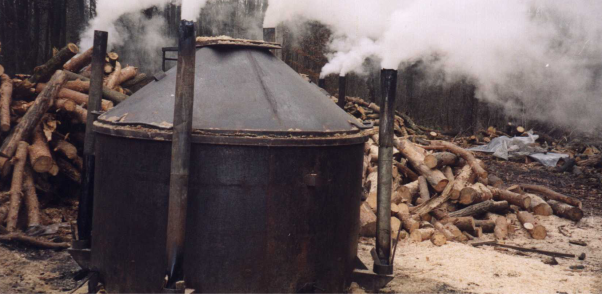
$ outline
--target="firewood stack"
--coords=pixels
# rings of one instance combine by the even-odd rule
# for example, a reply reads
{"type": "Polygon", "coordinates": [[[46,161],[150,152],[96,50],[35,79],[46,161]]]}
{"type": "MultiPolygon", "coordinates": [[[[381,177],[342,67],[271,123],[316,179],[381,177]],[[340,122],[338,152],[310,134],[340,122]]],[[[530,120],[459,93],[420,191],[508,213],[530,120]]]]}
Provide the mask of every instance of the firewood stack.
{"type": "MultiPolygon", "coordinates": [[[[391,219],[393,237],[418,242],[429,240],[438,247],[449,241],[463,242],[483,237],[483,234],[492,234],[498,240],[505,239],[517,230],[523,230],[534,239],[544,239],[551,228],[546,228],[538,222],[538,218],[549,216],[553,214],[577,222],[583,217],[582,205],[579,200],[560,194],[545,187],[532,185],[519,185],[509,186],[497,177],[489,174],[483,162],[475,157],[472,153],[452,143],[439,140],[430,140],[435,136],[423,135],[423,130],[408,119],[397,115],[396,122],[391,219]]],[[[368,237],[375,237],[377,187],[378,131],[373,129],[365,146],[364,169],[364,184],[365,200],[360,210],[361,235],[368,237]]],[[[347,97],[347,104],[345,108],[349,113],[361,119],[372,121],[378,124],[379,109],[376,105],[357,98],[347,97]]]]}
{"type": "MultiPolygon", "coordinates": [[[[0,66],[0,126],[2,132],[0,152],[0,186],[7,191],[0,195],[0,224],[4,226],[13,240],[17,231],[29,229],[42,225],[49,225],[49,219],[41,216],[37,193],[58,195],[65,192],[59,186],[78,186],[81,180],[83,140],[87,113],[90,67],[92,48],[80,53],[77,45],[70,44],[55,53],[53,57],[44,64],[35,68],[32,75],[19,74],[12,78],[5,74],[0,66]]],[[[106,58],[102,110],[107,111],[149,82],[145,74],[139,73],[136,67],[120,64],[118,53],[110,52],[106,58]]],[[[2,235],[2,239],[6,239],[8,235],[2,235]]],[[[21,236],[16,239],[28,239],[21,236]]],[[[5,228],[0,226],[2,232],[5,228]]]]}

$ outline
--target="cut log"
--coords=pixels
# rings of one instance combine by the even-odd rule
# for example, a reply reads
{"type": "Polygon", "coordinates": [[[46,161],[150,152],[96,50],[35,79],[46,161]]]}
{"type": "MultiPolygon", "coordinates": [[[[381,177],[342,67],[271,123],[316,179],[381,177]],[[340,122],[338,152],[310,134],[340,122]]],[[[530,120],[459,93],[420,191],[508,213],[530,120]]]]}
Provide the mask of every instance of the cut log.
{"type": "Polygon", "coordinates": [[[40,173],[44,173],[49,172],[53,165],[53,161],[51,153],[45,136],[41,124],[39,124],[34,130],[32,137],[32,144],[28,148],[29,154],[29,158],[32,167],[35,172],[40,173]]]}
{"type": "Polygon", "coordinates": [[[109,75],[110,74],[114,71],[114,66],[112,64],[108,63],[107,62],[104,66],[103,70],[105,74],[109,75]]]}
{"type": "Polygon", "coordinates": [[[64,85],[64,88],[83,93],[87,93],[89,92],[90,82],[88,81],[84,81],[77,79],[79,80],[69,81],[64,85]]]}
{"type": "Polygon", "coordinates": [[[530,206],[529,211],[536,215],[549,216],[553,214],[553,211],[549,204],[545,202],[542,198],[534,194],[528,194],[528,193],[524,195],[526,195],[531,198],[531,202],[530,206]]]}
{"type": "MultiPolygon", "coordinates": [[[[0,153],[7,157],[12,157],[15,153],[18,143],[24,139],[28,138],[41,119],[43,115],[47,112],[62,86],[66,80],[65,74],[61,71],[57,71],[46,88],[39,94],[34,103],[29,109],[17,126],[13,130],[9,136],[4,141],[0,149],[0,153]]],[[[4,169],[4,164],[0,169],[4,169]]]]}
{"type": "Polygon", "coordinates": [[[446,244],[447,238],[440,232],[434,232],[430,239],[433,245],[434,244],[436,246],[442,246],[446,244]]]}
{"type": "Polygon", "coordinates": [[[81,172],[74,166],[69,162],[62,158],[57,158],[55,162],[59,168],[60,172],[77,184],[81,184],[81,172]]]}
{"type": "Polygon", "coordinates": [[[503,216],[498,216],[495,220],[494,237],[495,235],[496,240],[503,240],[507,237],[508,231],[508,224],[507,219],[503,216]]]}
{"type": "Polygon", "coordinates": [[[121,69],[119,77],[114,87],[113,88],[116,86],[122,85],[123,83],[136,77],[138,73],[138,69],[135,67],[131,66],[127,66],[127,67],[121,69]]]}
{"type": "Polygon", "coordinates": [[[493,193],[493,199],[497,201],[506,201],[510,204],[515,205],[525,210],[529,210],[531,205],[531,199],[529,196],[516,193],[500,189],[494,188],[490,186],[489,188],[493,193]]]}
{"type": "Polygon", "coordinates": [[[430,212],[438,207],[449,199],[451,195],[451,187],[454,185],[452,181],[452,185],[448,185],[445,189],[440,196],[430,199],[426,202],[412,209],[412,213],[419,217],[429,214],[430,212]]]}
{"type": "Polygon", "coordinates": [[[71,58],[63,67],[64,70],[67,70],[73,72],[78,72],[83,68],[90,64],[92,58],[93,48],[91,48],[71,58]]]}
{"type": "Polygon", "coordinates": [[[491,220],[475,220],[475,226],[481,228],[484,233],[493,233],[494,231],[495,226],[495,222],[491,220]]]}
{"type": "Polygon", "coordinates": [[[576,222],[580,221],[583,217],[583,212],[581,208],[568,205],[569,204],[562,203],[558,201],[552,200],[547,201],[551,207],[553,211],[557,216],[571,220],[576,222]]]}
{"type": "Polygon", "coordinates": [[[34,182],[33,173],[32,169],[28,166],[26,166],[24,171],[24,175],[23,190],[25,200],[25,204],[27,211],[28,227],[39,226],[40,224],[40,214],[39,203],[34,182]]]}
{"type": "Polygon", "coordinates": [[[108,54],[107,52],[107,57],[108,57],[110,62],[112,63],[116,63],[119,58],[119,55],[115,52],[109,52],[108,54]]]}
{"type": "Polygon", "coordinates": [[[450,223],[454,225],[460,229],[461,231],[465,231],[473,235],[474,235],[476,230],[475,221],[473,217],[450,217],[441,221],[444,224],[450,223]]]}
{"type": "Polygon", "coordinates": [[[431,211],[431,215],[435,217],[435,219],[440,220],[442,220],[448,217],[448,215],[447,210],[439,208],[440,209],[433,209],[435,210],[431,211]]]}
{"type": "Polygon", "coordinates": [[[114,70],[108,78],[104,86],[105,86],[110,89],[113,89],[118,85],[121,74],[121,70],[122,68],[120,63],[118,62],[116,62],[116,64],[114,68],[114,70]]]}
{"type": "Polygon", "coordinates": [[[432,228],[428,228],[424,229],[419,229],[414,231],[410,233],[410,240],[414,242],[419,243],[426,240],[429,240],[431,237],[435,232],[436,231],[432,228]]]}
{"type": "Polygon", "coordinates": [[[443,171],[443,172],[446,177],[450,182],[455,180],[454,173],[453,175],[453,170],[450,166],[446,166],[443,171]]]}
{"type": "Polygon", "coordinates": [[[369,206],[365,203],[363,203],[360,208],[360,236],[369,237],[376,237],[376,229],[377,217],[369,206]]]}
{"type": "Polygon", "coordinates": [[[544,239],[547,235],[546,228],[538,223],[531,213],[525,211],[521,211],[516,214],[518,219],[521,223],[523,227],[528,231],[532,238],[540,240],[544,239]]]}
{"type": "Polygon", "coordinates": [[[20,209],[22,201],[23,176],[25,164],[27,159],[27,149],[28,145],[27,142],[20,141],[17,148],[16,153],[12,161],[14,166],[13,175],[11,183],[10,198],[10,203],[8,215],[6,221],[6,228],[8,232],[13,232],[16,228],[18,217],[18,213],[20,209]]]}
{"type": "Polygon", "coordinates": [[[417,181],[419,176],[413,171],[408,167],[406,165],[396,161],[394,161],[394,164],[402,174],[409,179],[411,180],[409,181],[417,181]]]}
{"type": "Polygon", "coordinates": [[[128,81],[124,82],[121,86],[135,92],[142,88],[151,82],[152,82],[153,79],[149,77],[145,74],[144,73],[140,73],[133,78],[128,81]]]}
{"type": "Polygon", "coordinates": [[[449,182],[442,172],[438,170],[433,170],[427,167],[424,163],[424,156],[412,143],[405,139],[401,140],[395,140],[395,144],[397,148],[409,161],[413,167],[417,170],[419,174],[425,177],[434,189],[435,191],[439,192],[443,191],[449,182]]]}
{"type": "Polygon", "coordinates": [[[458,160],[458,155],[448,152],[441,152],[439,153],[435,153],[425,156],[424,162],[426,166],[432,169],[440,169],[445,166],[451,166],[457,164],[458,160]]]}
{"type": "Polygon", "coordinates": [[[5,70],[3,66],[1,64],[0,67],[0,75],[3,75],[5,72],[5,70]]]}
{"type": "Polygon", "coordinates": [[[496,202],[492,200],[488,200],[483,202],[472,205],[460,210],[448,213],[449,217],[455,217],[476,216],[487,212],[496,211],[508,207],[508,202],[504,201],[496,202]]]}
{"type": "Polygon", "coordinates": [[[490,174],[488,177],[488,184],[493,187],[500,189],[501,189],[504,183],[500,178],[494,175],[490,174]]]}
{"type": "Polygon", "coordinates": [[[451,232],[454,236],[454,240],[462,242],[467,241],[467,240],[466,236],[463,235],[461,230],[456,226],[451,223],[448,223],[444,224],[444,227],[451,232]]]}
{"type": "Polygon", "coordinates": [[[432,141],[436,145],[444,146],[446,150],[459,156],[466,160],[466,161],[471,167],[482,183],[487,184],[488,173],[485,170],[470,151],[464,149],[452,143],[443,141],[432,141]]]}
{"type": "Polygon", "coordinates": [[[79,53],[79,49],[76,44],[70,43],[51,58],[44,65],[36,67],[34,70],[34,74],[28,79],[28,83],[24,83],[25,88],[31,88],[35,84],[41,81],[45,81],[49,77],[56,74],[55,73],[57,70],[63,67],[63,65],[78,53],[79,53]]]}
{"type": "Polygon", "coordinates": [[[390,221],[391,223],[391,236],[393,240],[397,240],[399,237],[398,233],[399,233],[401,225],[402,225],[401,221],[397,218],[395,217],[391,217],[390,221]]]}
{"type": "Polygon", "coordinates": [[[404,229],[410,233],[411,233],[416,230],[420,227],[420,223],[412,218],[410,214],[408,214],[400,212],[401,213],[396,214],[396,217],[401,220],[404,229]]]}
{"type": "MultiPolygon", "coordinates": [[[[59,91],[58,96],[60,98],[67,99],[72,101],[79,105],[87,106],[89,101],[89,95],[75,91],[67,88],[64,88],[59,91]]],[[[102,99],[101,106],[102,111],[107,111],[114,107],[114,105],[112,101],[102,99]]],[[[47,84],[39,83],[36,87],[36,92],[42,92],[46,85],[47,84]]]]}
{"type": "MultiPolygon", "coordinates": [[[[103,98],[110,101],[114,102],[116,104],[120,103],[124,101],[128,98],[128,96],[103,86],[102,93],[103,91],[103,98]]],[[[87,82],[91,81],[90,80],[89,78],[82,75],[79,75],[72,72],[66,71],[66,75],[67,75],[69,80],[79,80],[87,82]]]]}
{"type": "Polygon", "coordinates": [[[54,101],[54,105],[55,109],[59,110],[63,110],[69,112],[74,112],[77,106],[73,101],[66,99],[57,99],[54,101]]]}
{"type": "Polygon", "coordinates": [[[473,173],[473,171],[470,166],[466,165],[461,170],[461,171],[454,181],[454,184],[452,188],[451,197],[452,200],[458,200],[460,196],[461,192],[467,185],[472,184],[471,180],[473,173]]]}
{"type": "Polygon", "coordinates": [[[427,179],[422,176],[420,176],[418,180],[419,184],[419,188],[420,198],[417,199],[416,204],[419,204],[424,203],[430,199],[430,192],[428,186],[427,179]]]}
{"type": "Polygon", "coordinates": [[[469,187],[463,188],[460,194],[459,203],[465,205],[469,205],[475,203],[483,202],[484,201],[493,199],[493,195],[490,189],[489,189],[484,185],[480,183],[476,183],[469,187]]]}
{"type": "Polygon", "coordinates": [[[0,235],[0,242],[13,242],[15,241],[27,245],[38,248],[45,249],[66,249],[72,246],[71,244],[66,242],[58,243],[46,241],[16,233],[11,233],[4,235],[0,235]]]}
{"type": "Polygon", "coordinates": [[[447,240],[451,241],[455,240],[455,235],[446,228],[444,226],[441,222],[436,222],[438,221],[434,222],[434,228],[445,236],[447,240]]]}
{"type": "Polygon", "coordinates": [[[541,194],[549,200],[554,200],[558,201],[574,206],[578,207],[582,209],[582,202],[575,198],[563,195],[543,186],[523,184],[519,186],[524,190],[529,192],[533,192],[541,194]]]}
{"type": "Polygon", "coordinates": [[[67,158],[69,159],[73,159],[77,157],[78,157],[78,151],[76,147],[72,144],[64,140],[55,140],[53,141],[52,142],[53,150],[62,154],[67,158]]]}
{"type": "Polygon", "coordinates": [[[402,203],[406,203],[411,204],[413,199],[415,195],[418,195],[419,191],[419,185],[418,181],[416,181],[400,186],[396,191],[396,192],[392,198],[392,202],[397,204],[402,203]]]}
{"type": "Polygon", "coordinates": [[[0,77],[0,128],[2,132],[6,132],[10,131],[10,113],[12,98],[13,87],[13,83],[9,76],[3,73],[0,77]]]}

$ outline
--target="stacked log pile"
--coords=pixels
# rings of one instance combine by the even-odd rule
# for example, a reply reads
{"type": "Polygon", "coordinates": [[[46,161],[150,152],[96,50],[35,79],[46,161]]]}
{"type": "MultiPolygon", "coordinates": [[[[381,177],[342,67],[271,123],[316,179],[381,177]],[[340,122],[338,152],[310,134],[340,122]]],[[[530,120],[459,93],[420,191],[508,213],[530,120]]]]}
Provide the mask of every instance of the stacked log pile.
{"type": "MultiPolygon", "coordinates": [[[[36,67],[31,75],[21,74],[10,77],[4,73],[0,73],[0,125],[2,145],[0,147],[0,186],[7,191],[0,194],[0,240],[16,240],[43,247],[44,241],[34,239],[17,232],[21,230],[29,232],[35,231],[38,226],[49,225],[50,220],[40,213],[38,194],[58,195],[65,193],[64,186],[78,187],[81,180],[83,141],[87,113],[90,67],[92,48],[80,53],[76,44],[69,44],[63,49],[56,51],[55,55],[43,65],[36,67]]],[[[111,52],[106,57],[102,110],[105,111],[128,98],[129,95],[149,82],[145,74],[138,73],[137,67],[120,64],[118,54],[111,52]]],[[[46,247],[54,248],[58,245],[48,243],[46,247]]],[[[73,195],[77,189],[71,189],[73,195]]]]}
{"type": "MultiPolygon", "coordinates": [[[[487,167],[469,151],[450,142],[434,139],[442,135],[424,133],[429,131],[416,126],[409,118],[398,115],[395,120],[395,143],[391,219],[393,236],[400,239],[407,238],[414,242],[430,241],[439,246],[449,241],[463,242],[484,237],[483,234],[491,234],[498,240],[504,240],[519,230],[524,230],[532,239],[545,239],[549,229],[537,222],[539,218],[555,215],[578,222],[583,216],[582,205],[579,200],[556,192],[544,187],[532,185],[510,185],[487,172],[487,167]]],[[[365,198],[360,211],[361,234],[366,237],[375,236],[377,186],[378,130],[370,130],[370,140],[365,144],[364,175],[365,198]]],[[[373,121],[378,126],[379,107],[357,98],[347,97],[347,104],[345,108],[349,113],[360,119],[373,121]]]]}

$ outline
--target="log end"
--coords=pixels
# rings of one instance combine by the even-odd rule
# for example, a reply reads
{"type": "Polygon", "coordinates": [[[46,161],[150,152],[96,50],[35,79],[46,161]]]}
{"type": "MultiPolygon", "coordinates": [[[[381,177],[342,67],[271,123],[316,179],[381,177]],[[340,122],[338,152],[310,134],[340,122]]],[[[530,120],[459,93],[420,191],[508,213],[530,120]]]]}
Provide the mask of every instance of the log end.
{"type": "Polygon", "coordinates": [[[533,229],[530,233],[533,238],[538,240],[542,240],[546,238],[547,234],[547,232],[544,226],[540,225],[535,225],[533,229]]]}
{"type": "Polygon", "coordinates": [[[70,43],[67,45],[68,51],[69,49],[72,53],[77,54],[79,53],[79,48],[76,44],[70,43]]]}
{"type": "Polygon", "coordinates": [[[460,191],[459,202],[460,204],[467,205],[472,204],[477,196],[477,191],[474,189],[470,187],[466,187],[460,191]]]}
{"type": "Polygon", "coordinates": [[[54,164],[53,158],[49,157],[43,156],[38,158],[37,158],[35,162],[32,163],[32,167],[36,173],[44,173],[49,172],[52,168],[54,164]]]}
{"type": "Polygon", "coordinates": [[[543,203],[534,207],[533,208],[533,214],[538,215],[545,216],[549,216],[553,214],[553,211],[551,207],[546,203],[543,203]]]}
{"type": "Polygon", "coordinates": [[[445,189],[449,182],[449,180],[445,179],[440,181],[439,182],[439,183],[433,187],[435,191],[440,192],[441,192],[445,189]]]}
{"type": "Polygon", "coordinates": [[[428,155],[424,158],[424,162],[427,167],[431,169],[433,169],[437,167],[438,161],[436,157],[432,155],[428,155]]]}
{"type": "Polygon", "coordinates": [[[431,237],[431,242],[436,246],[442,246],[446,244],[447,240],[444,234],[439,232],[435,232],[431,237]]]}

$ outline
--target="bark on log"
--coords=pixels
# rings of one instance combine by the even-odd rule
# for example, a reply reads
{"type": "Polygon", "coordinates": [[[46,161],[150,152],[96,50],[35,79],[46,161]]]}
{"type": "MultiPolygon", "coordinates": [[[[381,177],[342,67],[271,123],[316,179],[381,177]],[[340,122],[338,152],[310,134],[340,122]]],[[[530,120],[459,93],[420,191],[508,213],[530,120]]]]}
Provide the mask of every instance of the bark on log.
{"type": "MultiPolygon", "coordinates": [[[[89,95],[75,91],[67,88],[62,88],[59,92],[57,96],[60,98],[67,99],[72,101],[79,105],[87,106],[89,101],[89,95]]],[[[107,111],[114,107],[114,105],[112,101],[102,99],[101,106],[102,111],[107,111]]],[[[40,83],[36,87],[36,92],[41,92],[46,86],[46,84],[40,83]]]]}
{"type": "Polygon", "coordinates": [[[507,237],[508,231],[508,223],[506,217],[502,216],[496,216],[492,214],[488,214],[488,216],[491,220],[495,222],[494,233],[496,240],[503,240],[507,237]]]}
{"type": "Polygon", "coordinates": [[[121,69],[120,74],[116,83],[115,86],[119,86],[121,85],[125,82],[130,80],[136,77],[138,73],[138,69],[135,67],[131,66],[127,66],[127,67],[121,69]]]}
{"type": "Polygon", "coordinates": [[[466,161],[471,167],[482,183],[487,184],[487,180],[488,174],[485,170],[476,159],[473,154],[469,151],[462,148],[452,143],[444,141],[434,141],[434,145],[439,145],[445,147],[448,151],[457,155],[465,159],[466,161]]]}
{"type": "MultiPolygon", "coordinates": [[[[113,90],[103,86],[102,93],[103,91],[103,98],[110,101],[115,102],[113,103],[118,104],[124,101],[129,97],[126,95],[113,90]]],[[[79,75],[72,72],[67,71],[66,73],[70,81],[71,80],[78,80],[78,79],[82,81],[88,82],[91,80],[83,75],[79,75]]]]}
{"type": "Polygon", "coordinates": [[[449,182],[442,172],[438,170],[433,170],[427,167],[424,163],[424,157],[423,153],[418,150],[412,143],[407,140],[403,139],[404,140],[395,140],[395,144],[398,150],[400,150],[403,154],[410,162],[414,168],[418,171],[418,173],[425,177],[434,189],[435,191],[439,192],[443,191],[449,182]]]}
{"type": "Polygon", "coordinates": [[[360,208],[360,236],[369,237],[376,237],[376,224],[377,220],[376,216],[370,207],[365,203],[363,203],[360,208]]]}
{"type": "Polygon", "coordinates": [[[523,227],[528,231],[532,238],[540,240],[544,239],[547,235],[546,228],[538,223],[531,213],[525,211],[521,211],[516,214],[518,219],[521,223],[523,227]]]}
{"type": "Polygon", "coordinates": [[[461,192],[467,185],[472,184],[471,182],[472,174],[473,176],[473,171],[470,166],[467,165],[462,168],[460,173],[456,178],[456,179],[452,188],[451,197],[452,200],[458,200],[461,194],[461,192]]]}
{"type": "MultiPolygon", "coordinates": [[[[28,138],[33,130],[39,123],[43,115],[47,112],[62,86],[66,80],[65,74],[61,71],[57,71],[55,75],[51,78],[50,82],[46,88],[39,94],[34,103],[29,109],[17,126],[12,131],[8,138],[5,139],[0,149],[0,153],[8,157],[12,157],[15,153],[18,143],[24,139],[28,138]]],[[[6,164],[0,161],[0,169],[4,170],[6,164]]]]}
{"type": "Polygon", "coordinates": [[[446,166],[443,171],[443,172],[446,177],[450,182],[455,180],[454,173],[453,175],[453,170],[450,166],[446,166]]]}
{"type": "Polygon", "coordinates": [[[495,222],[491,220],[475,220],[475,226],[478,227],[482,228],[482,231],[485,233],[493,233],[494,231],[495,226],[495,222]]]}
{"type": "Polygon", "coordinates": [[[431,237],[435,232],[436,231],[432,228],[428,228],[424,229],[419,229],[414,231],[410,233],[410,240],[417,243],[430,239],[431,237]]]}
{"type": "Polygon", "coordinates": [[[580,221],[583,217],[583,212],[581,208],[568,205],[569,204],[562,203],[558,201],[552,200],[547,201],[551,207],[553,211],[557,216],[571,220],[576,222],[580,221]]]}
{"type": "Polygon", "coordinates": [[[71,245],[65,242],[59,243],[50,242],[35,238],[26,236],[16,233],[11,233],[4,235],[0,235],[0,242],[11,242],[16,241],[21,243],[27,245],[38,248],[45,249],[68,249],[71,245]]]}
{"type": "Polygon", "coordinates": [[[32,137],[32,144],[28,148],[29,153],[29,157],[33,170],[38,173],[46,173],[52,168],[53,162],[52,156],[47,142],[46,137],[43,132],[41,124],[37,124],[39,125],[34,129],[32,137]]]}
{"type": "Polygon", "coordinates": [[[454,236],[454,240],[456,240],[462,242],[467,241],[467,237],[463,235],[461,230],[458,227],[451,223],[448,223],[444,224],[444,227],[451,232],[454,236]]]}
{"type": "Polygon", "coordinates": [[[34,70],[34,74],[26,81],[30,82],[24,85],[29,88],[38,82],[43,81],[52,75],[54,75],[57,70],[63,67],[63,65],[79,52],[79,48],[75,44],[69,43],[66,47],[62,48],[59,52],[47,61],[44,65],[36,67],[34,70]]]}
{"type": "Polygon", "coordinates": [[[74,102],[70,100],[61,98],[62,99],[57,99],[54,101],[54,105],[55,109],[59,110],[63,110],[69,112],[74,112],[77,106],[78,105],[74,102]]]}
{"type": "Polygon", "coordinates": [[[60,172],[62,173],[74,182],[78,184],[82,183],[81,182],[81,172],[69,162],[62,158],[57,158],[55,162],[59,168],[60,172]]]}
{"type": "Polygon", "coordinates": [[[438,153],[434,153],[426,156],[424,160],[425,165],[430,168],[433,169],[439,169],[445,166],[450,166],[455,165],[458,161],[458,156],[455,154],[448,152],[440,152],[438,153]]]}
{"type": "Polygon", "coordinates": [[[12,100],[13,83],[9,76],[3,73],[0,77],[1,86],[0,84],[0,128],[2,132],[6,132],[10,131],[10,108],[12,100]]]}
{"type": "Polygon", "coordinates": [[[437,221],[435,222],[434,223],[434,228],[445,236],[447,240],[452,241],[455,239],[455,235],[446,228],[444,227],[443,223],[437,221]]]}
{"type": "Polygon", "coordinates": [[[549,216],[553,214],[553,211],[550,205],[546,202],[540,197],[534,194],[528,194],[528,193],[524,195],[526,195],[531,198],[531,202],[530,206],[529,211],[536,215],[549,216]]]}
{"type": "Polygon", "coordinates": [[[27,149],[28,145],[27,142],[21,141],[20,140],[15,156],[12,161],[13,161],[14,168],[13,175],[11,183],[11,187],[10,194],[11,192],[9,210],[6,222],[7,223],[6,228],[8,232],[13,232],[16,228],[18,217],[18,213],[20,209],[22,201],[23,175],[24,169],[27,158],[27,149]]]}
{"type": "Polygon", "coordinates": [[[418,181],[416,181],[400,186],[396,191],[396,192],[392,198],[392,202],[398,204],[403,202],[406,203],[411,204],[414,197],[416,195],[419,193],[419,185],[418,181]]]}
{"type": "Polygon", "coordinates": [[[503,184],[504,184],[503,179],[502,181],[499,177],[490,174],[488,177],[488,184],[491,186],[499,189],[502,188],[503,184]]]}
{"type": "Polygon", "coordinates": [[[394,166],[396,166],[400,172],[406,176],[411,181],[417,181],[419,176],[413,171],[408,167],[406,165],[396,161],[394,161],[394,166]]]}
{"type": "Polygon", "coordinates": [[[3,66],[1,64],[0,67],[0,75],[3,75],[5,72],[5,70],[3,66]]]}
{"type": "Polygon", "coordinates": [[[116,62],[116,64],[114,68],[114,70],[108,78],[105,84],[106,87],[110,89],[114,89],[118,84],[120,77],[122,68],[120,63],[118,62],[116,62]]]}
{"type": "Polygon", "coordinates": [[[420,227],[420,223],[412,218],[411,215],[406,213],[401,212],[395,215],[398,219],[402,220],[401,221],[404,229],[410,233],[411,233],[416,230],[420,227]]]}
{"type": "Polygon", "coordinates": [[[539,193],[544,196],[550,200],[554,200],[558,201],[574,206],[578,207],[582,209],[582,202],[575,198],[563,195],[552,190],[546,187],[535,185],[523,184],[519,186],[525,191],[539,193]]]}
{"type": "Polygon", "coordinates": [[[418,180],[419,184],[419,189],[420,197],[421,198],[417,199],[416,204],[419,204],[424,203],[430,199],[430,192],[429,190],[427,181],[425,177],[421,176],[420,176],[418,180]]]}
{"type": "Polygon", "coordinates": [[[473,217],[450,217],[441,221],[444,224],[450,223],[454,225],[460,229],[461,231],[465,231],[469,233],[474,236],[476,229],[475,221],[473,217]]]}
{"type": "Polygon", "coordinates": [[[135,92],[139,90],[150,83],[153,79],[145,74],[141,73],[137,75],[132,79],[123,83],[121,86],[130,90],[134,92],[135,92]]]}
{"type": "Polygon", "coordinates": [[[30,167],[26,166],[24,172],[24,176],[23,191],[25,200],[25,204],[27,211],[28,227],[39,226],[40,224],[40,214],[39,203],[37,195],[33,176],[33,172],[30,167]]]}
{"type": "Polygon", "coordinates": [[[451,189],[452,185],[448,185],[439,197],[432,198],[427,201],[419,206],[415,207],[412,211],[412,213],[413,213],[419,217],[421,217],[430,213],[430,212],[438,207],[449,199],[451,195],[451,189]]]}
{"type": "Polygon", "coordinates": [[[75,56],[68,61],[63,67],[64,70],[67,70],[73,72],[79,72],[81,69],[90,64],[92,58],[93,48],[91,48],[75,56]]]}
{"type": "Polygon", "coordinates": [[[69,81],[65,84],[63,88],[65,89],[69,89],[75,91],[83,93],[87,93],[89,92],[90,82],[88,81],[83,81],[78,79],[73,81],[69,81]]]}
{"type": "Polygon", "coordinates": [[[465,205],[470,205],[470,204],[482,202],[487,200],[491,200],[493,197],[491,190],[487,188],[487,187],[480,183],[476,183],[469,187],[463,188],[460,194],[459,203],[465,205]]]}
{"type": "Polygon", "coordinates": [[[493,196],[494,200],[499,201],[506,201],[510,204],[515,205],[523,209],[528,210],[530,209],[531,202],[531,198],[525,195],[520,194],[500,189],[494,188],[490,186],[490,190],[493,192],[493,196]]]}
{"type": "Polygon", "coordinates": [[[508,202],[504,201],[496,202],[492,200],[488,200],[483,202],[472,205],[460,210],[448,213],[449,217],[459,217],[474,216],[482,214],[488,212],[500,210],[508,207],[508,202]]]}
{"type": "Polygon", "coordinates": [[[52,141],[53,149],[54,151],[63,154],[66,158],[71,159],[78,157],[78,151],[76,147],[72,144],[64,140],[54,140],[52,141]]]}

